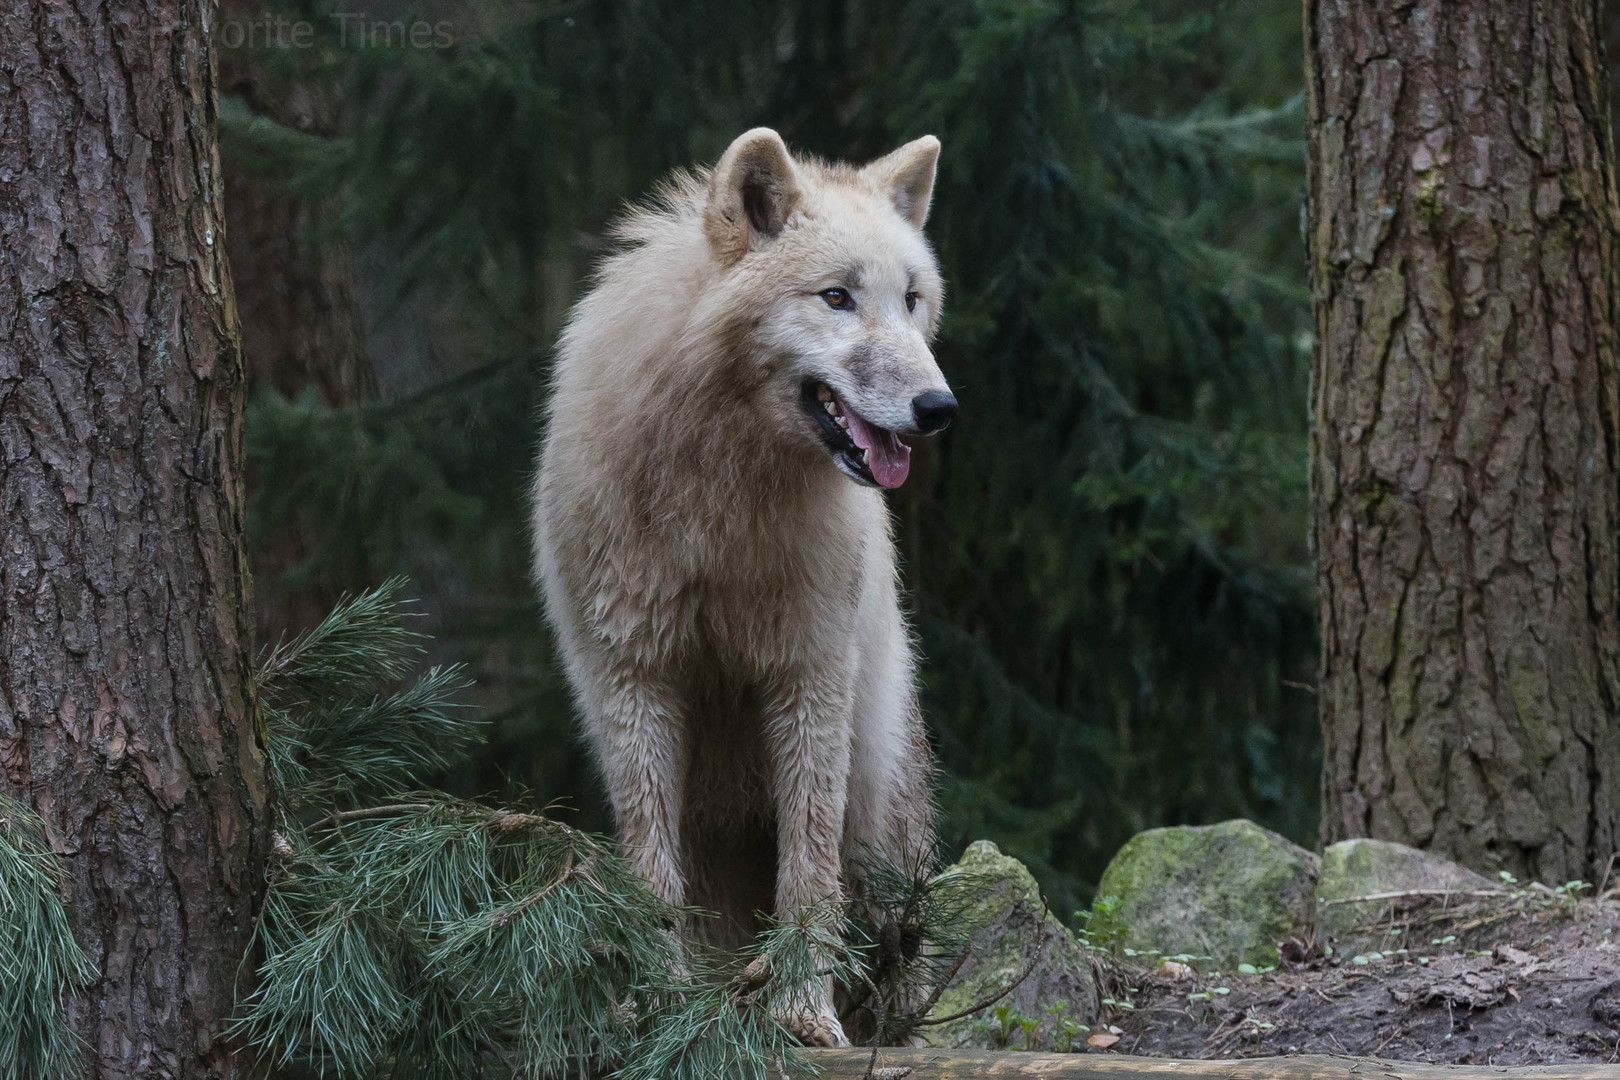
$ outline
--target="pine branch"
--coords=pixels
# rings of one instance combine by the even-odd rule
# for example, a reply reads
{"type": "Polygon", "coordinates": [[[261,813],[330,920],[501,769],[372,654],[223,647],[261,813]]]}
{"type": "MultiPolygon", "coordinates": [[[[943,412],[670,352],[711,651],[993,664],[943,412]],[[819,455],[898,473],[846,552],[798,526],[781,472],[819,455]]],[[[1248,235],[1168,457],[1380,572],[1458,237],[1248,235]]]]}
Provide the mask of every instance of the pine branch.
{"type": "Polygon", "coordinates": [[[430,669],[415,683],[399,691],[362,700],[338,698],[319,701],[290,712],[297,729],[284,736],[296,748],[291,761],[286,761],[284,781],[295,799],[306,802],[379,795],[408,786],[454,764],[482,738],[482,724],[464,711],[455,698],[469,686],[459,667],[430,669]]]}
{"type": "Polygon", "coordinates": [[[436,804],[424,802],[402,803],[344,811],[335,812],[314,822],[307,827],[308,831],[314,832],[346,822],[398,816],[403,814],[418,813],[432,809],[436,804]]]}
{"type": "Polygon", "coordinates": [[[74,939],[60,895],[66,872],[47,840],[44,823],[28,807],[0,793],[0,1074],[20,1080],[52,1080],[73,1075],[80,1047],[64,1016],[65,997],[76,987],[87,985],[94,976],[94,965],[74,939]]]}
{"type": "Polygon", "coordinates": [[[406,581],[398,576],[369,591],[343,599],[320,624],[290,642],[278,643],[259,664],[260,690],[275,701],[299,692],[316,698],[333,693],[351,697],[356,691],[401,681],[422,651],[423,636],[403,628],[402,594],[406,581]]]}

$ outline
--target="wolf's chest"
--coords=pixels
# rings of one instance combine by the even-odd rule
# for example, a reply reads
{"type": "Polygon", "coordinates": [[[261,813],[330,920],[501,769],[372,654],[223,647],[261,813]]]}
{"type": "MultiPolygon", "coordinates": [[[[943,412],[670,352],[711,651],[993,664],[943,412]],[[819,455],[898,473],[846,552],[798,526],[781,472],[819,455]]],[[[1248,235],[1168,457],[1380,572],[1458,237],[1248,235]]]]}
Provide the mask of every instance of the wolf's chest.
{"type": "Polygon", "coordinates": [[[811,640],[849,633],[863,590],[873,578],[871,534],[885,538],[881,502],[875,515],[862,513],[834,486],[832,498],[817,502],[744,500],[729,513],[711,512],[709,499],[638,516],[635,528],[571,527],[557,563],[585,571],[572,589],[590,623],[615,647],[683,663],[696,656],[725,658],[755,669],[811,640]]]}
{"type": "Polygon", "coordinates": [[[783,650],[792,651],[808,638],[843,632],[855,618],[864,572],[858,546],[846,539],[803,531],[787,534],[737,529],[684,546],[674,577],[667,582],[668,611],[678,626],[687,654],[721,658],[750,668],[783,650]]]}

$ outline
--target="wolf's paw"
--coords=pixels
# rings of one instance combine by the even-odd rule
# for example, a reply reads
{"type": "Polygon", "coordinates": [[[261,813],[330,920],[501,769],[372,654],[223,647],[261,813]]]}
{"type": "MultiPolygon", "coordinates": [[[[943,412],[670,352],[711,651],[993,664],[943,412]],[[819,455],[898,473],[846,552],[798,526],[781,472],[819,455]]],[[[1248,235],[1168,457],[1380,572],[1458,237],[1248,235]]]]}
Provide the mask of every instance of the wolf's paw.
{"type": "Polygon", "coordinates": [[[846,1048],[852,1045],[833,1011],[829,1007],[812,1011],[801,1012],[791,1016],[779,1017],[785,1028],[805,1046],[835,1048],[846,1048]]]}

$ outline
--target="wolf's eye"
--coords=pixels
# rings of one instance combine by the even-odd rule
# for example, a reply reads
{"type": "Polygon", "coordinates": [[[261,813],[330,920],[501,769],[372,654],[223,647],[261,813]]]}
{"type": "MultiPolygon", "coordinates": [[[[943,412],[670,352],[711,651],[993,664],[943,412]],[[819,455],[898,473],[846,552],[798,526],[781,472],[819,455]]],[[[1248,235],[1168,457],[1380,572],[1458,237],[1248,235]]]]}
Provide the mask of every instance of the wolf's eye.
{"type": "Polygon", "coordinates": [[[918,293],[914,291],[906,292],[904,299],[908,312],[914,311],[918,298],[918,293]]]}
{"type": "Polygon", "coordinates": [[[856,307],[854,299],[846,289],[834,287],[824,290],[819,294],[830,307],[840,310],[852,310],[856,307]]]}

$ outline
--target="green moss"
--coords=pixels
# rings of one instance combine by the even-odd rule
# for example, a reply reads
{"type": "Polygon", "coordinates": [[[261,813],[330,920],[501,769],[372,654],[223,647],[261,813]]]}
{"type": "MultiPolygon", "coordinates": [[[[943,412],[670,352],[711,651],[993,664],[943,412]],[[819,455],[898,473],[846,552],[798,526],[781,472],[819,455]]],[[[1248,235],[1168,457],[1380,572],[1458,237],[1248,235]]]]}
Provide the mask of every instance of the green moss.
{"type": "Polygon", "coordinates": [[[1473,872],[1444,858],[1393,842],[1363,838],[1344,841],[1328,847],[1322,856],[1317,893],[1319,899],[1326,900],[1402,889],[1451,887],[1466,888],[1488,888],[1491,883],[1473,872]]]}
{"type": "Polygon", "coordinates": [[[958,871],[996,882],[996,889],[985,892],[972,908],[977,925],[981,925],[1008,902],[1022,901],[1037,906],[1041,903],[1038,884],[1026,866],[1016,858],[1003,854],[995,844],[988,840],[979,840],[968,847],[956,865],[958,871]]]}
{"type": "Polygon", "coordinates": [[[1021,1032],[1013,1044],[1028,1049],[1056,1049],[1064,1042],[1064,1024],[1090,1024],[1097,1016],[1097,992],[1092,978],[1090,959],[1081,943],[1046,908],[1035,880],[1023,863],[1002,853],[989,840],[971,844],[958,863],[945,873],[970,875],[974,880],[974,897],[967,907],[968,923],[975,927],[969,960],[941,996],[932,1014],[938,1017],[957,1013],[1009,986],[1033,960],[1036,969],[1002,1004],[1000,1015],[982,1014],[924,1030],[922,1034],[933,1046],[994,1048],[1006,1045],[1010,1032],[1001,1029],[1012,1016],[1043,1018],[1033,1027],[1021,1032]]]}
{"type": "Polygon", "coordinates": [[[1362,951],[1367,948],[1394,948],[1405,944],[1405,920],[1387,920],[1388,902],[1350,903],[1335,902],[1357,897],[1398,891],[1444,889],[1469,890],[1494,888],[1495,883],[1445,858],[1396,843],[1370,839],[1352,839],[1332,845],[1323,853],[1317,889],[1317,931],[1322,940],[1331,940],[1342,950],[1362,951]]]}
{"type": "Polygon", "coordinates": [[[1263,965],[1277,962],[1276,943],[1310,928],[1317,857],[1276,834],[1242,819],[1205,827],[1179,827],[1150,830],[1133,837],[1114,858],[1099,883],[1098,895],[1118,897],[1118,906],[1093,916],[1091,928],[1096,939],[1116,938],[1130,948],[1207,956],[1216,967],[1231,968],[1242,962],[1263,965]]]}
{"type": "Polygon", "coordinates": [[[1414,187],[1414,201],[1423,220],[1428,226],[1435,227],[1441,225],[1445,214],[1445,209],[1442,196],[1445,181],[1438,170],[1430,170],[1419,174],[1414,187]]]}

